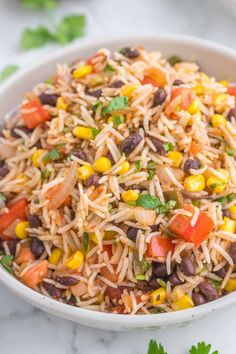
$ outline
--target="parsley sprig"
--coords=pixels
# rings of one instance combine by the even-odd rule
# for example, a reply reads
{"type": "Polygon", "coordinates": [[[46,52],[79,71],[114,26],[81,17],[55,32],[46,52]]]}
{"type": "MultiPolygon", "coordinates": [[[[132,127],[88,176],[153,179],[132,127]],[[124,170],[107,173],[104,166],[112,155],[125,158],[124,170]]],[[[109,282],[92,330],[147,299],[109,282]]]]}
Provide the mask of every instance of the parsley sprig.
{"type": "Polygon", "coordinates": [[[155,196],[152,196],[148,194],[143,194],[145,193],[141,194],[140,194],[138,199],[137,200],[135,205],[138,206],[140,206],[146,209],[149,209],[154,210],[159,214],[164,214],[175,207],[176,203],[176,201],[174,200],[169,200],[168,202],[164,203],[161,202],[160,199],[155,196]]]}
{"type": "MultiPolygon", "coordinates": [[[[219,354],[219,351],[217,350],[213,352],[211,352],[211,344],[207,344],[204,342],[200,342],[196,345],[198,346],[192,346],[190,350],[189,349],[189,354],[219,354]]],[[[150,340],[147,354],[168,354],[162,344],[159,344],[155,341],[157,340],[150,340]]]]}
{"type": "Polygon", "coordinates": [[[0,264],[7,272],[12,273],[13,273],[12,268],[12,264],[13,256],[9,255],[5,255],[0,258],[0,264]]]}

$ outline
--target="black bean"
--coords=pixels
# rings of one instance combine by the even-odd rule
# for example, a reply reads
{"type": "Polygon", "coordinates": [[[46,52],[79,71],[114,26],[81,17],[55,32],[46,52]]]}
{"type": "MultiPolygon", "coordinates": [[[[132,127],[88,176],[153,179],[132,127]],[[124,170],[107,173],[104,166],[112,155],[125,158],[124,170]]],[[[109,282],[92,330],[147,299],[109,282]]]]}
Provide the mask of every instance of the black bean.
{"type": "Polygon", "coordinates": [[[28,219],[30,227],[31,228],[38,228],[42,226],[42,223],[39,217],[35,214],[29,214],[28,219]]]}
{"type": "Polygon", "coordinates": [[[160,286],[157,281],[157,279],[152,279],[148,281],[138,281],[136,284],[136,288],[144,292],[146,292],[151,291],[151,290],[160,288],[160,286]]]}
{"type": "Polygon", "coordinates": [[[157,277],[158,278],[163,278],[167,276],[168,275],[167,272],[166,263],[159,263],[153,262],[152,267],[152,275],[157,277]]]}
{"type": "Polygon", "coordinates": [[[86,95],[92,96],[98,98],[102,95],[102,89],[92,90],[90,90],[86,87],[84,91],[86,95]]]}
{"type": "Polygon", "coordinates": [[[120,87],[124,86],[124,82],[120,80],[117,80],[115,81],[108,86],[111,88],[122,88],[120,87]]]}
{"type": "Polygon", "coordinates": [[[60,283],[61,285],[68,286],[72,286],[76,285],[79,281],[79,280],[71,276],[58,276],[55,278],[56,282],[60,283]]]}
{"type": "Polygon", "coordinates": [[[115,164],[115,161],[111,153],[112,152],[107,152],[109,153],[105,156],[111,161],[112,165],[115,164]]]}
{"type": "Polygon", "coordinates": [[[7,245],[11,255],[14,256],[15,256],[16,251],[16,247],[20,240],[18,239],[12,239],[7,241],[7,245]]]}
{"type": "Polygon", "coordinates": [[[42,93],[39,97],[40,101],[45,105],[49,105],[55,107],[57,103],[57,98],[58,100],[59,95],[55,94],[50,94],[42,93]]]}
{"type": "Polygon", "coordinates": [[[139,230],[140,229],[136,228],[130,226],[127,231],[127,237],[134,242],[136,241],[136,238],[139,230]]]}
{"type": "Polygon", "coordinates": [[[73,295],[72,295],[69,300],[66,298],[64,298],[65,302],[70,305],[72,306],[76,306],[77,305],[77,301],[75,296],[73,295]]]}
{"type": "Polygon", "coordinates": [[[46,282],[44,282],[43,285],[46,290],[50,296],[56,299],[60,299],[62,297],[63,293],[63,289],[56,288],[54,285],[46,282]]]}
{"type": "Polygon", "coordinates": [[[117,304],[119,300],[120,299],[124,289],[125,288],[121,287],[115,288],[117,289],[108,286],[105,291],[105,296],[108,296],[110,300],[113,303],[117,304]]]}
{"type": "Polygon", "coordinates": [[[28,135],[29,134],[33,131],[25,126],[21,125],[22,126],[18,126],[11,128],[10,133],[12,137],[19,138],[22,136],[18,134],[16,130],[22,131],[24,133],[28,135]]]}
{"type": "Polygon", "coordinates": [[[159,153],[161,155],[166,155],[166,152],[164,146],[164,142],[163,142],[160,140],[154,137],[151,136],[149,137],[151,141],[155,147],[158,154],[159,153]]]}
{"type": "Polygon", "coordinates": [[[126,154],[128,155],[131,154],[142,140],[142,138],[140,134],[136,133],[132,135],[131,136],[124,140],[121,146],[121,151],[126,154]]]}
{"type": "Polygon", "coordinates": [[[225,217],[230,218],[230,214],[229,210],[226,210],[226,209],[222,211],[222,215],[225,217]]]}
{"type": "Polygon", "coordinates": [[[140,56],[140,53],[138,49],[133,47],[125,47],[120,50],[120,51],[123,55],[130,59],[134,59],[140,56]]]}
{"type": "Polygon", "coordinates": [[[99,183],[100,176],[96,174],[92,174],[94,175],[89,176],[86,181],[85,184],[88,188],[92,186],[93,186],[97,187],[98,185],[98,181],[99,183]]]}
{"type": "Polygon", "coordinates": [[[150,226],[152,232],[154,232],[159,231],[160,227],[160,224],[156,224],[158,225],[154,225],[150,226]]]}
{"type": "Polygon", "coordinates": [[[193,293],[192,296],[193,301],[195,306],[198,306],[206,303],[206,301],[203,295],[202,295],[198,293],[193,293]]]}
{"type": "Polygon", "coordinates": [[[174,286],[183,284],[183,283],[178,276],[176,272],[173,272],[173,273],[169,275],[168,279],[170,283],[174,286]]]}
{"type": "Polygon", "coordinates": [[[36,258],[36,259],[40,258],[43,253],[45,249],[45,247],[42,241],[36,238],[33,238],[30,245],[30,249],[32,253],[33,253],[36,258]]]}
{"type": "Polygon", "coordinates": [[[212,301],[218,298],[218,293],[216,289],[207,281],[203,281],[203,282],[199,284],[199,287],[200,291],[207,301],[212,301]]]}
{"type": "Polygon", "coordinates": [[[154,108],[156,106],[162,105],[161,104],[166,100],[167,94],[166,90],[163,88],[159,88],[156,92],[154,96],[153,103],[154,108]]]}
{"type": "Polygon", "coordinates": [[[230,120],[233,118],[236,122],[236,108],[231,108],[233,109],[230,109],[227,115],[227,119],[230,120]]]}
{"type": "Polygon", "coordinates": [[[83,150],[79,149],[75,149],[71,151],[70,154],[73,155],[79,159],[83,160],[84,161],[88,161],[87,155],[83,150]]]}
{"type": "Polygon", "coordinates": [[[192,276],[195,275],[196,271],[195,269],[195,265],[193,261],[190,257],[186,256],[183,256],[180,265],[180,269],[184,274],[188,276],[192,276]]]}
{"type": "Polygon", "coordinates": [[[0,251],[4,251],[4,249],[3,244],[4,240],[0,239],[0,251]]]}
{"type": "Polygon", "coordinates": [[[6,166],[2,166],[1,168],[0,166],[0,179],[4,178],[9,172],[9,170],[6,166]]]}
{"type": "Polygon", "coordinates": [[[175,79],[173,83],[174,86],[179,86],[185,83],[183,81],[179,79],[175,79]]]}
{"type": "Polygon", "coordinates": [[[42,145],[40,139],[34,144],[34,147],[38,148],[36,149],[41,149],[42,147],[42,145]]]}
{"type": "Polygon", "coordinates": [[[142,191],[146,191],[147,189],[145,186],[133,184],[133,185],[128,187],[128,189],[137,190],[139,190],[141,192],[142,191]]]}
{"type": "Polygon", "coordinates": [[[226,275],[228,269],[228,265],[226,265],[224,266],[217,271],[215,271],[215,274],[221,278],[221,279],[225,279],[224,278],[226,275]]]}
{"type": "Polygon", "coordinates": [[[4,166],[5,162],[4,160],[0,159],[0,167],[4,166]]]}
{"type": "Polygon", "coordinates": [[[236,241],[232,243],[231,244],[229,248],[229,254],[233,260],[234,264],[236,264],[236,241]]]}
{"type": "Polygon", "coordinates": [[[201,166],[201,162],[196,158],[192,159],[187,159],[184,164],[183,168],[184,172],[188,174],[190,173],[190,169],[196,169],[196,170],[200,168],[201,166]]]}

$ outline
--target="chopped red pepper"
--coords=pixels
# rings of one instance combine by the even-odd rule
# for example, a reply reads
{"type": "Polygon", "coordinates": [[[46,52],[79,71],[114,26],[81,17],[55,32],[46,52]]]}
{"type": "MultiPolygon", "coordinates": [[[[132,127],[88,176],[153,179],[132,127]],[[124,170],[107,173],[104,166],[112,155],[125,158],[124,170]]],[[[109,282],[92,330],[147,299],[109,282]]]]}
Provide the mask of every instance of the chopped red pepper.
{"type": "Polygon", "coordinates": [[[236,87],[228,86],[227,89],[228,94],[232,95],[232,96],[236,97],[236,87]]]}
{"type": "Polygon", "coordinates": [[[179,87],[172,89],[171,94],[171,101],[176,98],[176,97],[181,96],[181,102],[179,105],[179,107],[183,110],[187,110],[190,105],[192,102],[193,101],[192,94],[191,90],[185,87],[179,87]]]}
{"type": "Polygon", "coordinates": [[[24,123],[29,129],[33,129],[39,125],[44,123],[49,120],[50,120],[50,116],[48,112],[44,109],[41,103],[37,100],[31,100],[23,105],[22,108],[22,112],[21,116],[24,123]]]}
{"type": "Polygon", "coordinates": [[[108,255],[108,256],[110,259],[113,255],[112,249],[112,245],[103,245],[103,252],[105,252],[106,251],[108,255]]]}
{"type": "Polygon", "coordinates": [[[156,87],[164,87],[166,84],[166,76],[164,72],[161,69],[157,68],[149,68],[144,71],[144,76],[142,82],[143,86],[145,84],[151,84],[156,87]]]}
{"type": "MultiPolygon", "coordinates": [[[[194,226],[191,226],[191,219],[193,218],[185,215],[179,214],[173,219],[170,226],[170,230],[177,235],[187,241],[194,243],[195,247],[199,247],[199,246],[208,236],[212,232],[214,225],[213,221],[206,212],[201,211],[196,222],[194,226]]],[[[194,207],[191,205],[185,205],[183,210],[190,212],[193,217],[194,211],[194,207]]]]}
{"type": "Polygon", "coordinates": [[[3,235],[5,229],[6,230],[15,220],[19,219],[22,220],[26,220],[28,216],[28,212],[27,201],[25,198],[19,200],[10,206],[8,207],[9,211],[0,215],[0,238],[5,239],[9,238],[3,235]]]}
{"type": "Polygon", "coordinates": [[[166,258],[169,252],[174,250],[174,246],[169,238],[160,236],[155,236],[151,238],[151,240],[149,244],[147,244],[147,254],[146,252],[147,257],[155,258],[159,257],[166,258]]]}

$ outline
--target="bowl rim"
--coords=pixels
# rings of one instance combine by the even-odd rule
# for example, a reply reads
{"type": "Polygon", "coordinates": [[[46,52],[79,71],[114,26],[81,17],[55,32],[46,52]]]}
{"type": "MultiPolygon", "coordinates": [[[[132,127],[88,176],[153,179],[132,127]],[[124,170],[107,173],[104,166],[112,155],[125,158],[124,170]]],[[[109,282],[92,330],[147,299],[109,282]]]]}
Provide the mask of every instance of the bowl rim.
{"type": "MultiPolygon", "coordinates": [[[[98,327],[95,323],[111,324],[122,326],[129,329],[168,325],[187,321],[205,316],[216,310],[229,306],[236,302],[236,294],[233,293],[203,305],[190,309],[174,312],[154,314],[132,315],[128,315],[105,313],[69,305],[60,302],[35,291],[26,286],[7,272],[0,266],[0,283],[1,283],[22,299],[34,306],[60,317],[83,323],[82,320],[89,321],[98,327]]],[[[125,36],[113,37],[106,39],[89,38],[75,43],[61,49],[57,50],[53,53],[21,69],[0,86],[0,98],[9,89],[14,86],[14,83],[23,80],[25,75],[33,71],[42,66],[46,65],[60,56],[73,54],[76,49],[80,50],[98,47],[109,47],[109,44],[117,44],[122,41],[131,43],[135,42],[140,43],[144,43],[153,40],[159,41],[174,42],[178,44],[182,43],[200,48],[201,49],[211,50],[216,53],[223,55],[236,61],[236,51],[220,44],[190,36],[182,35],[165,34],[163,35],[157,35],[133,36],[129,37],[125,36]]]]}

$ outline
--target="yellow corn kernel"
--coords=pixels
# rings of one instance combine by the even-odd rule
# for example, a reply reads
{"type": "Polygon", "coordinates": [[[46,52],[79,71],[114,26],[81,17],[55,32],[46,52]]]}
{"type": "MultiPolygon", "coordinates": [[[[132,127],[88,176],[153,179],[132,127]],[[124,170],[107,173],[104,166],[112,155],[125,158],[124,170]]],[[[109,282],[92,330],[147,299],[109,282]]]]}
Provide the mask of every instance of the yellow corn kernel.
{"type": "Polygon", "coordinates": [[[110,116],[107,120],[108,123],[112,123],[113,121],[113,116],[110,116]]]}
{"type": "Polygon", "coordinates": [[[133,190],[129,190],[127,191],[123,191],[121,194],[122,198],[126,203],[129,202],[135,201],[139,198],[139,194],[133,190]]]}
{"type": "Polygon", "coordinates": [[[22,239],[26,238],[28,234],[26,229],[29,228],[29,222],[27,221],[21,221],[18,223],[17,224],[15,228],[15,233],[18,238],[22,239]]]}
{"type": "Polygon", "coordinates": [[[203,85],[199,84],[200,85],[196,85],[194,88],[194,92],[195,90],[196,95],[203,95],[205,93],[205,89],[203,85]]]}
{"type": "Polygon", "coordinates": [[[100,305],[104,300],[104,294],[100,292],[97,296],[97,298],[95,304],[96,304],[100,305]]]}
{"type": "Polygon", "coordinates": [[[68,107],[68,105],[64,97],[58,97],[56,105],[56,107],[58,110],[62,110],[66,111],[68,107]]]}
{"type": "Polygon", "coordinates": [[[29,180],[29,178],[23,173],[22,173],[18,175],[16,179],[21,181],[18,182],[18,184],[23,184],[28,182],[29,180]]]}
{"type": "Polygon", "coordinates": [[[200,106],[199,101],[195,100],[194,99],[188,108],[188,112],[191,114],[197,114],[200,110],[200,106]]]}
{"type": "Polygon", "coordinates": [[[229,279],[226,284],[225,286],[225,290],[229,292],[235,291],[236,289],[236,279],[229,279]]]}
{"type": "Polygon", "coordinates": [[[129,161],[125,160],[121,165],[120,167],[121,167],[118,173],[118,175],[121,175],[129,171],[130,169],[130,165],[129,161]]]}
{"type": "Polygon", "coordinates": [[[215,94],[214,101],[214,105],[217,106],[218,106],[225,102],[228,96],[226,93],[220,93],[216,95],[215,94]]]}
{"type": "Polygon", "coordinates": [[[101,157],[99,158],[94,162],[93,167],[95,171],[102,173],[107,172],[112,166],[110,159],[109,159],[106,157],[101,157]]]}
{"type": "Polygon", "coordinates": [[[168,157],[171,161],[172,159],[172,166],[177,168],[181,165],[183,158],[183,154],[181,152],[177,151],[169,151],[167,155],[167,159],[168,157]]]}
{"type": "Polygon", "coordinates": [[[214,128],[219,127],[222,125],[225,126],[227,122],[226,121],[226,120],[223,115],[218,114],[214,114],[216,115],[213,115],[211,119],[212,125],[214,128]]]}
{"type": "Polygon", "coordinates": [[[174,302],[178,301],[179,300],[185,295],[183,290],[181,286],[175,286],[173,290],[170,295],[171,300],[174,302]]]}
{"type": "Polygon", "coordinates": [[[226,87],[229,86],[229,82],[226,80],[222,80],[220,81],[219,82],[219,83],[226,87]]]}
{"type": "Polygon", "coordinates": [[[224,220],[224,224],[222,226],[221,224],[220,230],[225,231],[232,233],[235,233],[236,229],[236,221],[233,220],[229,218],[225,217],[224,216],[223,222],[224,220]]]}
{"type": "Polygon", "coordinates": [[[231,206],[229,209],[228,209],[230,213],[230,218],[234,220],[236,220],[236,205],[231,206]]]}
{"type": "Polygon", "coordinates": [[[57,265],[63,253],[61,249],[57,248],[55,248],[54,250],[53,248],[51,255],[49,257],[49,263],[54,264],[52,265],[57,265]]]}
{"type": "Polygon", "coordinates": [[[91,165],[85,165],[80,167],[77,170],[77,177],[82,180],[84,181],[88,179],[87,178],[94,174],[95,171],[94,170],[91,165]]]}
{"type": "Polygon", "coordinates": [[[79,250],[78,250],[66,261],[66,267],[70,269],[76,270],[77,269],[83,264],[84,260],[84,253],[79,250]]]}
{"type": "Polygon", "coordinates": [[[36,167],[40,167],[41,162],[42,164],[42,160],[43,156],[47,153],[47,151],[43,149],[38,149],[40,150],[36,150],[32,156],[32,164],[36,167]]]}
{"type": "Polygon", "coordinates": [[[167,295],[166,293],[166,289],[162,287],[163,288],[160,288],[154,291],[150,294],[150,301],[155,307],[155,305],[159,305],[165,302],[166,300],[167,295]]]}
{"type": "Polygon", "coordinates": [[[134,91],[137,89],[138,85],[136,84],[130,84],[126,85],[121,88],[120,95],[123,96],[131,97],[134,91]]]}
{"type": "Polygon", "coordinates": [[[193,301],[191,297],[187,295],[184,295],[182,298],[176,301],[172,302],[171,306],[173,310],[177,311],[180,310],[188,309],[194,307],[194,305],[193,301]]]}
{"type": "MultiPolygon", "coordinates": [[[[91,233],[89,233],[89,240],[97,244],[98,244],[97,236],[95,232],[91,233]]],[[[102,240],[104,238],[105,234],[105,232],[100,232],[102,240]]]]}
{"type": "Polygon", "coordinates": [[[228,182],[229,174],[229,173],[227,170],[223,169],[219,169],[217,170],[222,176],[222,178],[220,178],[214,175],[210,175],[207,179],[206,186],[210,189],[215,193],[222,193],[225,189],[228,182]]]}
{"type": "Polygon", "coordinates": [[[77,137],[84,140],[90,140],[94,139],[93,133],[91,128],[80,126],[73,128],[73,134],[77,137]]]}
{"type": "Polygon", "coordinates": [[[75,71],[74,69],[73,76],[75,79],[79,79],[84,77],[91,73],[92,73],[93,69],[94,68],[90,65],[85,65],[78,67],[75,71]]]}
{"type": "Polygon", "coordinates": [[[104,234],[104,239],[107,240],[111,240],[115,239],[115,238],[117,234],[117,232],[113,231],[105,231],[104,234]]]}
{"type": "Polygon", "coordinates": [[[192,175],[194,176],[189,176],[185,178],[184,183],[184,187],[186,191],[193,192],[198,192],[204,190],[205,186],[205,179],[203,175],[192,175]]]}

